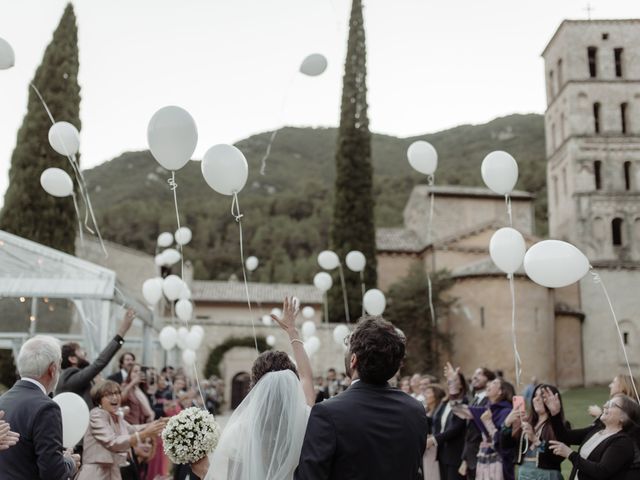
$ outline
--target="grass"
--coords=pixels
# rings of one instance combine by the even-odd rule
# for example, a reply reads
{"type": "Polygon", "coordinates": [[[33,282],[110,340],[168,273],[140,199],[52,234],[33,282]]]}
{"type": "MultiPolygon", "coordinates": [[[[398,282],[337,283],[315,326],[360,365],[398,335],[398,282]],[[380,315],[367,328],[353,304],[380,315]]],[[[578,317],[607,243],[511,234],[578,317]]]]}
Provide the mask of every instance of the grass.
{"type": "MultiPolygon", "coordinates": [[[[562,399],[566,418],[571,424],[573,428],[581,428],[587,426],[594,421],[587,412],[588,405],[601,405],[608,400],[610,390],[606,387],[590,387],[570,390],[562,392],[562,399]]],[[[562,473],[564,478],[568,480],[572,464],[568,460],[562,463],[562,473]]]]}

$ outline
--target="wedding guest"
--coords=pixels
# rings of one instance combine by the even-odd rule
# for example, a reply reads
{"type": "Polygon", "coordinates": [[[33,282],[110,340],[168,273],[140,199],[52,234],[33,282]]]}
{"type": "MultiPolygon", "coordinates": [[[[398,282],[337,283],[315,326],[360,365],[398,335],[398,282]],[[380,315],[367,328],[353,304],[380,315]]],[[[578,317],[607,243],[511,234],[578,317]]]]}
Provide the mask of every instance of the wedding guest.
{"type": "Polygon", "coordinates": [[[424,402],[424,397],[422,394],[420,387],[420,381],[422,376],[420,373],[416,373],[411,377],[410,382],[411,396],[417,400],[422,403],[424,402]]]}
{"type": "Polygon", "coordinates": [[[63,451],[62,438],[62,420],[60,408],[48,395],[53,391],[60,375],[61,351],[59,343],[55,338],[48,336],[35,336],[24,343],[19,352],[16,363],[21,380],[17,381],[12,388],[0,397],[0,410],[5,412],[3,420],[10,424],[13,431],[20,435],[19,441],[9,449],[0,451],[0,477],[15,480],[31,480],[36,479],[65,480],[74,476],[80,464],[80,457],[63,451]]]}
{"type": "MultiPolygon", "coordinates": [[[[459,473],[468,480],[475,480],[476,476],[477,456],[482,438],[482,434],[478,428],[472,420],[467,420],[464,444],[462,455],[462,461],[459,473]]],[[[489,401],[486,395],[486,389],[488,382],[494,380],[495,376],[494,372],[484,367],[480,367],[475,370],[471,380],[471,386],[473,398],[470,405],[476,407],[485,407],[489,401]]]]}
{"type": "Polygon", "coordinates": [[[439,409],[433,419],[434,433],[427,439],[427,449],[437,447],[437,457],[441,480],[457,480],[462,478],[458,472],[461,465],[466,425],[466,421],[453,413],[452,409],[453,405],[467,402],[466,393],[467,382],[459,369],[454,369],[448,362],[444,371],[448,386],[448,399],[443,402],[443,407],[439,409]]]}
{"type": "MultiPolygon", "coordinates": [[[[629,375],[620,374],[615,377],[609,385],[610,390],[609,394],[612,399],[615,395],[622,394],[634,398],[634,393],[632,380],[629,375]]],[[[597,418],[602,415],[602,409],[596,405],[592,405],[588,408],[588,412],[592,417],[597,418]]]]}
{"type": "Polygon", "coordinates": [[[129,423],[134,425],[147,423],[155,419],[155,414],[144,391],[141,387],[146,380],[145,375],[140,364],[134,362],[130,367],[127,373],[127,379],[122,386],[122,405],[130,408],[125,416],[125,420],[129,423]]]}
{"type": "Polygon", "coordinates": [[[520,465],[518,475],[518,480],[562,480],[561,465],[564,458],[554,454],[551,450],[549,441],[556,439],[551,422],[551,412],[544,402],[543,391],[547,389],[557,395],[560,402],[559,420],[569,429],[569,426],[565,419],[560,395],[556,386],[540,384],[532,390],[531,413],[524,418],[524,413],[513,409],[505,420],[502,428],[500,441],[502,448],[517,449],[516,463],[520,465]]]}
{"type": "MultiPolygon", "coordinates": [[[[434,431],[433,419],[438,411],[438,409],[442,407],[442,403],[446,396],[445,390],[439,386],[434,384],[430,384],[424,389],[425,402],[425,406],[428,423],[427,435],[433,435],[434,431]]],[[[439,465],[436,456],[436,448],[425,448],[425,452],[423,456],[423,472],[424,480],[440,480],[439,465]]]]}
{"type": "Polygon", "coordinates": [[[92,408],[91,394],[90,394],[94,379],[108,364],[124,343],[124,337],[129,330],[135,317],[135,312],[132,308],[126,311],[116,335],[92,364],[87,360],[86,353],[79,344],[72,342],[62,346],[62,374],[56,390],[56,395],[65,392],[72,392],[82,396],[88,407],[92,408]]]}
{"type": "Polygon", "coordinates": [[[589,480],[603,479],[612,480],[623,480],[638,477],[638,472],[631,472],[634,456],[640,442],[640,437],[638,431],[640,423],[640,406],[627,395],[616,395],[604,404],[600,421],[586,428],[571,430],[562,423],[560,397],[549,390],[544,389],[544,400],[551,413],[551,422],[558,441],[550,440],[551,449],[555,454],[569,459],[572,464],[570,479],[589,480]],[[580,445],[578,452],[573,451],[568,445],[580,445]]]}
{"type": "Polygon", "coordinates": [[[108,379],[114,381],[119,384],[122,384],[127,378],[128,371],[133,364],[134,364],[136,359],[134,354],[130,352],[126,352],[121,354],[119,358],[119,371],[115,373],[108,377],[108,379]]]}
{"type": "Polygon", "coordinates": [[[158,420],[146,425],[130,425],[119,413],[121,403],[122,393],[119,385],[115,382],[108,380],[93,388],[93,400],[96,406],[90,413],[90,424],[83,441],[83,465],[76,480],[122,480],[120,467],[129,462],[136,462],[129,452],[132,447],[140,446],[146,440],[154,437],[160,433],[166,424],[165,420],[158,420]]]}
{"type": "Polygon", "coordinates": [[[409,376],[404,376],[400,381],[400,388],[404,393],[411,394],[410,381],[411,377],[409,376]]]}

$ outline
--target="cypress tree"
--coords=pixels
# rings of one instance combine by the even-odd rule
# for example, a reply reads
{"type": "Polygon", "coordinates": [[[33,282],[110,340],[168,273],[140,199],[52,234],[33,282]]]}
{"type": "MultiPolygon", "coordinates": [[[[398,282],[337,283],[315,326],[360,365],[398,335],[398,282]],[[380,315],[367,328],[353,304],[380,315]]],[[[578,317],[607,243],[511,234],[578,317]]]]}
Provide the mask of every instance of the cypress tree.
{"type": "MultiPolygon", "coordinates": [[[[373,288],[377,285],[374,213],[374,201],[372,193],[371,137],[367,112],[366,87],[366,52],[365,35],[361,0],[353,0],[351,13],[347,52],[344,73],[340,124],[338,134],[336,160],[336,177],[331,244],[343,263],[347,253],[352,250],[359,250],[366,256],[367,264],[364,277],[367,288],[373,288]]],[[[361,291],[359,275],[345,268],[350,316],[353,322],[361,315],[361,291]]],[[[342,292],[339,279],[334,275],[334,286],[330,291],[330,319],[335,322],[345,320],[342,292]]]]}
{"type": "MultiPolygon", "coordinates": [[[[0,215],[0,228],[9,232],[55,248],[73,254],[77,222],[72,198],[55,198],[46,193],[40,185],[39,177],[47,167],[57,167],[65,170],[74,178],[68,159],[54,151],[48,142],[48,133],[51,122],[35,91],[29,87],[27,112],[17,135],[16,146],[12,155],[8,189],[5,195],[4,206],[0,215]]],[[[80,129],[80,88],[78,82],[78,72],[79,68],[76,17],[72,5],[68,4],[48,46],[32,82],[42,95],[56,121],[67,121],[80,129]]]]}

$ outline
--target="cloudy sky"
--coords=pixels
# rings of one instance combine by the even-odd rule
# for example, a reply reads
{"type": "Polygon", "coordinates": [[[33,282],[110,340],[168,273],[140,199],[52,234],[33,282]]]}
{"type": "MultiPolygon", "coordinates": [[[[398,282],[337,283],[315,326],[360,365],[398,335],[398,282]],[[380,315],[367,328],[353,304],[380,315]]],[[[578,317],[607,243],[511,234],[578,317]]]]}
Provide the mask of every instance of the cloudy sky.
{"type": "MultiPolygon", "coordinates": [[[[283,125],[337,126],[350,0],[74,0],[79,32],[82,133],[81,153],[84,167],[94,166],[128,150],[146,148],[147,121],[158,108],[172,103],[190,111],[199,127],[199,143],[195,154],[198,158],[215,143],[231,143],[255,133],[272,130],[283,125]],[[296,73],[302,58],[317,51],[328,57],[329,67],[321,77],[309,78],[296,73]]],[[[540,53],[563,18],[587,19],[586,0],[540,0],[533,2],[506,0],[364,0],[368,56],[368,78],[371,130],[401,136],[437,131],[464,123],[481,123],[509,113],[545,111],[543,67],[540,53]]],[[[16,67],[0,72],[0,196],[5,194],[11,152],[25,112],[28,85],[65,7],[67,0],[0,0],[0,36],[11,43],[16,53],[16,67]]],[[[592,0],[593,18],[640,18],[638,3],[630,0],[592,0]]]]}

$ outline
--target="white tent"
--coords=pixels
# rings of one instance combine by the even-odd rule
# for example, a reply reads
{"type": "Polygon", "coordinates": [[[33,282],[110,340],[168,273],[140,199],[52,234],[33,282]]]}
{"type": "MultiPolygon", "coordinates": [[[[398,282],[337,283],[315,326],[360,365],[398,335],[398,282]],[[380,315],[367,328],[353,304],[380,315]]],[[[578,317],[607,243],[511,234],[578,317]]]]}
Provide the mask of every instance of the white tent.
{"type": "MultiPolygon", "coordinates": [[[[115,272],[100,266],[54,249],[0,230],[0,297],[62,298],[72,300],[83,323],[83,332],[86,348],[92,356],[104,348],[115,330],[114,315],[119,313],[124,305],[136,308],[137,316],[145,323],[145,334],[153,324],[153,317],[151,311],[126,292],[117,281],[115,272]]],[[[3,331],[0,321],[0,338],[16,338],[15,333],[3,331]]]]}

